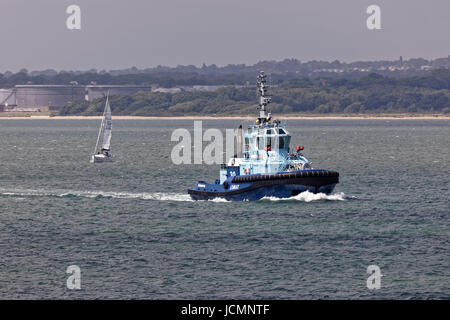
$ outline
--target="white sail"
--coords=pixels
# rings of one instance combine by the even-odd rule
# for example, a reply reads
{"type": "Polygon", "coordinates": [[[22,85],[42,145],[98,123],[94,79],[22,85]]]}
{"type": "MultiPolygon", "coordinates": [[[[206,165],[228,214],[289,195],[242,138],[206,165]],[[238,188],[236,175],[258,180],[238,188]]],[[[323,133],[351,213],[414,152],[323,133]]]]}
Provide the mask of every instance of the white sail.
{"type": "Polygon", "coordinates": [[[111,109],[109,104],[109,100],[107,99],[105,108],[103,125],[104,125],[103,135],[102,148],[104,150],[108,150],[110,149],[110,145],[112,132],[112,122],[111,109]]]}
{"type": "MultiPolygon", "coordinates": [[[[100,162],[104,161],[105,157],[104,151],[109,151],[110,147],[112,123],[111,110],[109,103],[109,93],[108,93],[106,101],[101,124],[93,156],[91,162],[100,162]]],[[[107,153],[106,158],[111,157],[107,153]]]]}

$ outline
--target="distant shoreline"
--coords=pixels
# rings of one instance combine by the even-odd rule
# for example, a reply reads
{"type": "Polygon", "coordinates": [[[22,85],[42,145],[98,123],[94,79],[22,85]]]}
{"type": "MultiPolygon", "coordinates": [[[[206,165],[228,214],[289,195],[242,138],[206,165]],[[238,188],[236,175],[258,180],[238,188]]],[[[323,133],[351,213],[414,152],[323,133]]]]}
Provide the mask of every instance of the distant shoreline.
{"type": "MultiPolygon", "coordinates": [[[[428,115],[398,114],[386,115],[388,114],[372,115],[336,115],[322,115],[281,115],[274,118],[288,120],[378,120],[399,120],[403,119],[408,120],[415,119],[420,120],[443,119],[450,119],[450,115],[428,115]]],[[[113,116],[113,120],[192,120],[252,120],[256,118],[256,116],[202,116],[197,116],[113,116]]],[[[46,120],[50,119],[59,120],[98,120],[102,118],[101,116],[53,116],[45,115],[9,116],[2,116],[0,113],[0,120],[46,120]]]]}

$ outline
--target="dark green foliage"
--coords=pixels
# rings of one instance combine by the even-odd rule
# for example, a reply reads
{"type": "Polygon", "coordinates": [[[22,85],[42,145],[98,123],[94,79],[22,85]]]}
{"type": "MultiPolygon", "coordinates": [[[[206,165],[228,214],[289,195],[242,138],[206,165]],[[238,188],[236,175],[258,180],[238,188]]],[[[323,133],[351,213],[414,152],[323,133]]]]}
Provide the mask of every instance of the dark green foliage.
{"type": "MultiPolygon", "coordinates": [[[[388,113],[412,113],[416,112],[427,113],[433,112],[442,113],[448,113],[450,109],[450,70],[439,70],[426,77],[416,78],[393,79],[374,74],[370,74],[358,80],[340,79],[294,79],[273,87],[271,92],[273,97],[269,110],[275,113],[388,113]]],[[[156,92],[150,93],[141,92],[133,96],[111,96],[111,106],[115,115],[166,116],[173,116],[211,114],[223,115],[238,114],[256,114],[257,95],[255,88],[248,87],[242,88],[225,87],[213,92],[198,91],[192,92],[181,92],[173,94],[156,92]]],[[[99,115],[103,111],[104,99],[99,99],[89,104],[84,101],[74,102],[61,109],[60,115],[99,115]]]]}
{"type": "MultiPolygon", "coordinates": [[[[253,86],[259,70],[264,69],[271,73],[270,82],[273,86],[272,94],[273,98],[270,108],[273,112],[280,113],[379,113],[426,112],[449,113],[450,107],[450,69],[444,68],[407,77],[396,77],[395,72],[389,77],[374,73],[348,72],[341,75],[329,73],[325,74],[310,72],[308,77],[292,71],[301,70],[307,65],[311,68],[330,68],[330,63],[313,61],[303,65],[299,61],[287,59],[281,62],[262,62],[250,67],[229,65],[225,67],[207,66],[200,68],[192,66],[180,66],[173,69],[161,67],[156,68],[150,72],[138,72],[137,69],[124,74],[100,73],[94,70],[84,73],[46,71],[32,75],[24,70],[15,74],[0,74],[0,87],[5,88],[20,84],[68,84],[72,81],[76,81],[81,85],[90,84],[93,80],[99,84],[124,85],[157,85],[164,87],[203,85],[231,85],[213,92],[199,91],[190,92],[185,91],[174,94],[153,92],[149,93],[140,92],[133,96],[111,96],[111,105],[115,115],[169,115],[228,114],[255,114],[257,101],[256,90],[253,86]],[[251,85],[238,89],[233,85],[251,85]]],[[[60,109],[60,115],[93,115],[102,114],[104,98],[91,103],[76,101],[60,109]]],[[[337,60],[331,66],[340,65],[337,60]]],[[[410,63],[422,62],[414,60],[410,63]]]]}

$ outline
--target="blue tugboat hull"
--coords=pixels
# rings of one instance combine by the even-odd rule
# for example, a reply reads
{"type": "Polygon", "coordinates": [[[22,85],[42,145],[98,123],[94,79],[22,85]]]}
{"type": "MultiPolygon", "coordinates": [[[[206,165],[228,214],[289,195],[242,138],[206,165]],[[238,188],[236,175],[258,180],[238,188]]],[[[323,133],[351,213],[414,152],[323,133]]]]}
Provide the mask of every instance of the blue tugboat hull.
{"type": "MultiPolygon", "coordinates": [[[[250,191],[232,195],[218,196],[213,193],[215,192],[194,193],[190,193],[191,198],[195,200],[211,200],[217,198],[221,198],[225,199],[229,201],[256,201],[266,197],[285,198],[289,198],[302,192],[307,191],[317,193],[314,187],[305,186],[301,185],[279,185],[277,186],[267,187],[263,187],[250,191]]],[[[319,189],[318,193],[324,193],[328,194],[332,192],[336,184],[332,184],[330,185],[323,186],[319,189]]]]}
{"type": "Polygon", "coordinates": [[[200,181],[194,188],[187,190],[193,200],[211,200],[217,198],[222,198],[231,201],[252,201],[259,200],[265,197],[289,198],[305,191],[309,191],[315,193],[323,193],[328,194],[332,192],[335,186],[339,181],[339,175],[337,172],[325,170],[304,170],[306,171],[283,172],[275,174],[238,176],[230,178],[222,185],[216,184],[210,184],[200,181]]]}

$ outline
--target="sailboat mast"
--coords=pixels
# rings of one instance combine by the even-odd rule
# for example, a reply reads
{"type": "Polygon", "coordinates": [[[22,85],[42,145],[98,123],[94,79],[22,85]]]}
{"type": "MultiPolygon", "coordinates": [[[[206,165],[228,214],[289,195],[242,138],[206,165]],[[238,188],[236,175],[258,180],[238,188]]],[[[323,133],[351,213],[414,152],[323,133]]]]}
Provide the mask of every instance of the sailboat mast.
{"type": "Polygon", "coordinates": [[[103,113],[102,120],[99,132],[95,149],[94,154],[96,154],[97,153],[100,139],[104,125],[106,109],[107,103],[108,105],[109,95],[109,90],[108,92],[107,99],[105,105],[104,111],[103,113]]]}

